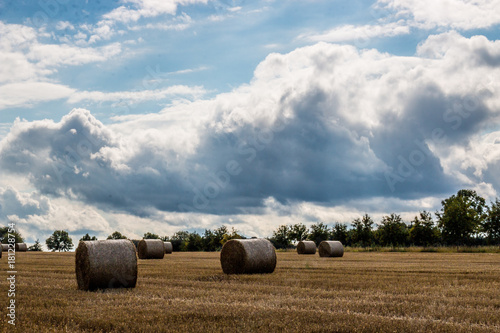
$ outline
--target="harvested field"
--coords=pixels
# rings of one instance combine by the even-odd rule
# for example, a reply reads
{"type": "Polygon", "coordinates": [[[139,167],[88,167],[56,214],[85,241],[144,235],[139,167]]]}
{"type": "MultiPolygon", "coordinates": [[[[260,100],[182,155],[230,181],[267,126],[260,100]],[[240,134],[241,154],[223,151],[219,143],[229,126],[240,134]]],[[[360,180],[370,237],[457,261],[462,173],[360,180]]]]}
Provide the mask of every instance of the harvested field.
{"type": "MultiPolygon", "coordinates": [[[[227,275],[222,273],[219,257],[220,253],[196,253],[178,252],[168,256],[168,260],[142,260],[138,262],[138,278],[136,289],[110,289],[105,291],[89,292],[78,290],[75,276],[74,253],[17,253],[17,328],[19,332],[204,332],[210,331],[344,332],[500,332],[500,253],[413,253],[347,252],[337,260],[316,256],[298,256],[295,251],[277,253],[277,267],[273,274],[227,275]]],[[[7,295],[6,257],[1,259],[0,294],[7,295]]],[[[6,321],[6,306],[1,306],[0,311],[2,332],[12,331],[6,321]]]]}

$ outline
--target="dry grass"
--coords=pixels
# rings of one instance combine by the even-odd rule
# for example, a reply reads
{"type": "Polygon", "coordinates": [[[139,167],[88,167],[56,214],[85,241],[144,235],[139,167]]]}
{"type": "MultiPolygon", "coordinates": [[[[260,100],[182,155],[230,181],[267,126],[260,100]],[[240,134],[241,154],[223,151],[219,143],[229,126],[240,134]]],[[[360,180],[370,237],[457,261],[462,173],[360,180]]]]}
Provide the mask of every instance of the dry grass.
{"type": "MultiPolygon", "coordinates": [[[[410,253],[346,252],[343,258],[321,258],[317,256],[300,256],[293,252],[278,252],[278,266],[273,274],[229,276],[222,274],[218,253],[175,253],[162,260],[139,260],[139,275],[136,289],[115,289],[102,292],[88,292],[77,290],[74,268],[74,253],[17,253],[17,298],[18,332],[250,332],[254,331],[301,332],[500,332],[500,255],[488,253],[410,253]]],[[[6,267],[4,257],[1,262],[0,293],[6,295],[6,267]]],[[[5,320],[6,307],[5,301],[0,310],[0,326],[5,333],[9,328],[5,320]]]]}

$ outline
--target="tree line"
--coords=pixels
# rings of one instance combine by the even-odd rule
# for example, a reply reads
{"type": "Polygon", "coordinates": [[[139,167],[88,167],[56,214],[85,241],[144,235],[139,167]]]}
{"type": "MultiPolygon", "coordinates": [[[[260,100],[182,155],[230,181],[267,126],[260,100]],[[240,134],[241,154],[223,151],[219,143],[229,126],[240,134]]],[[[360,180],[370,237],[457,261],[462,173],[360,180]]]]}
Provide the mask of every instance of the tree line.
{"type": "MultiPolygon", "coordinates": [[[[408,223],[403,220],[400,215],[394,213],[384,216],[378,226],[368,214],[354,220],[348,225],[341,223],[335,223],[331,226],[322,222],[312,224],[309,228],[303,223],[279,226],[268,239],[272,242],[275,247],[280,249],[293,247],[297,242],[304,240],[311,240],[318,244],[324,240],[337,240],[348,246],[359,247],[382,246],[459,246],[500,245],[500,202],[498,198],[488,206],[483,198],[474,191],[464,189],[441,202],[442,206],[440,211],[435,212],[436,221],[430,212],[422,211],[408,223]]],[[[244,238],[235,228],[228,229],[225,225],[212,230],[207,228],[201,236],[198,232],[179,231],[171,236],[163,236],[150,232],[144,234],[143,239],[159,239],[172,242],[174,251],[219,251],[225,242],[231,239],[244,238]]],[[[68,251],[74,248],[73,241],[66,230],[56,230],[46,241],[47,248],[52,251],[68,251]]],[[[116,230],[106,239],[126,239],[129,238],[116,230]]],[[[0,241],[5,244],[7,240],[7,228],[0,228],[0,241]]],[[[37,240],[28,250],[33,251],[42,251],[41,243],[37,240]]],[[[90,236],[88,233],[79,240],[97,240],[97,236],[90,236]]],[[[23,242],[21,235],[16,233],[16,242],[23,242]]],[[[140,240],[131,240],[136,243],[140,240]]]]}
{"type": "Polygon", "coordinates": [[[487,207],[484,199],[472,190],[461,190],[456,194],[442,201],[442,209],[435,214],[438,220],[434,221],[430,212],[422,211],[408,223],[404,222],[400,215],[393,213],[383,217],[378,227],[368,214],[353,220],[348,228],[347,224],[336,223],[330,228],[327,224],[321,223],[312,224],[308,229],[304,224],[300,223],[293,225],[283,225],[277,228],[270,239],[277,248],[287,248],[296,242],[303,240],[312,240],[318,244],[324,240],[337,240],[348,246],[360,247],[381,246],[459,246],[500,245],[500,202],[498,198],[487,207]]]}

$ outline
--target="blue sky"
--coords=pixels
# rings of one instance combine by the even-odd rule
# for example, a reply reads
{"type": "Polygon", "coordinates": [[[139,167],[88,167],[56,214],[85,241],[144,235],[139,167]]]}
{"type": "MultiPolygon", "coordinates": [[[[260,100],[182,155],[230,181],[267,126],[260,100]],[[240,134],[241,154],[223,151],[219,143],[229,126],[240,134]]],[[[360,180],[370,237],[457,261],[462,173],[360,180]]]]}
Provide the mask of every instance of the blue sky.
{"type": "Polygon", "coordinates": [[[167,235],[179,230],[201,230],[225,225],[234,226],[248,236],[268,236],[280,223],[348,222],[366,212],[377,218],[395,211],[409,221],[419,210],[439,210],[439,201],[462,188],[473,188],[489,200],[496,198],[500,185],[497,173],[500,159],[499,98],[500,45],[499,41],[500,1],[434,1],[394,0],[360,1],[128,0],[108,2],[40,1],[0,1],[0,167],[0,222],[15,221],[29,242],[47,237],[55,228],[65,229],[78,238],[86,232],[103,237],[116,230],[135,238],[150,230],[167,235]]]}

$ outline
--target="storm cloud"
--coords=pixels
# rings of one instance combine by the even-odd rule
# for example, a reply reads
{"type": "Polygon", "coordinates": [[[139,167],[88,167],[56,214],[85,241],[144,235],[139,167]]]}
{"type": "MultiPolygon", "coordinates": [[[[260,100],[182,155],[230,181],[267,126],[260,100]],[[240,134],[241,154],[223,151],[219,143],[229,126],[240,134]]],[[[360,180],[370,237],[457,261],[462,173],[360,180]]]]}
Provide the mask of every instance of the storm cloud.
{"type": "MultiPolygon", "coordinates": [[[[498,154],[470,157],[468,149],[487,139],[491,150],[497,149],[500,136],[498,131],[499,111],[498,85],[500,44],[481,37],[464,38],[455,31],[430,37],[420,45],[414,57],[395,56],[373,50],[359,50],[352,46],[322,43],[298,49],[288,54],[271,54],[259,64],[250,83],[210,100],[176,103],[158,113],[117,117],[112,124],[104,125],[87,110],[75,109],[58,121],[16,121],[10,132],[0,143],[0,168],[11,175],[26,177],[41,195],[67,198],[92,204],[100,209],[129,212],[137,216],[150,216],[159,212],[196,212],[214,214],[241,214],[266,205],[271,197],[280,204],[308,202],[332,206],[380,197],[412,200],[449,193],[463,186],[484,183],[494,194],[500,187],[499,179],[493,171],[500,158],[498,154]]],[[[2,193],[4,199],[12,197],[7,190],[2,193]]]]}

